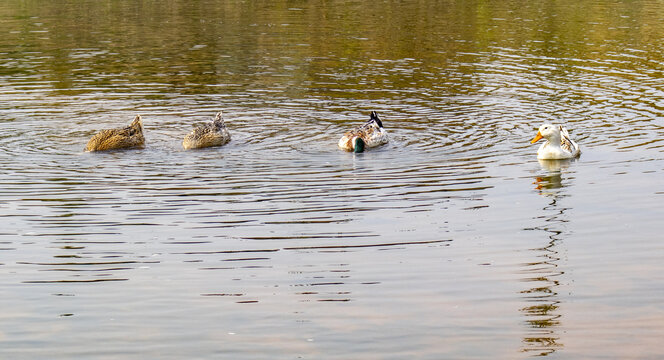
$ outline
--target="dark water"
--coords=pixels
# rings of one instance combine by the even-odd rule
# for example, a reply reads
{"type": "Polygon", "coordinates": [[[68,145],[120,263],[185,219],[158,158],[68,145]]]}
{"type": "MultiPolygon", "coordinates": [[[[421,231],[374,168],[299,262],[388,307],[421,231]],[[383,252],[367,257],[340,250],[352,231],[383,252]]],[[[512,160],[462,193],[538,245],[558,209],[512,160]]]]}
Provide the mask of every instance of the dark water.
{"type": "Polygon", "coordinates": [[[513,359],[540,356],[564,359],[657,359],[664,356],[660,343],[664,333],[664,247],[661,241],[664,192],[664,4],[659,1],[399,1],[25,1],[11,0],[0,3],[0,308],[0,356],[10,359],[204,359],[217,358],[244,359],[513,359]],[[542,122],[563,122],[583,149],[581,159],[564,162],[539,162],[529,142],[542,122]],[[144,150],[101,153],[83,153],[88,138],[100,129],[127,125],[136,113],[143,116],[147,145],[144,150]],[[387,146],[356,155],[337,150],[336,142],[345,130],[366,120],[373,109],[379,113],[392,140],[387,146]],[[180,141],[195,122],[209,121],[221,109],[234,140],[222,148],[183,152],[180,141]]]}

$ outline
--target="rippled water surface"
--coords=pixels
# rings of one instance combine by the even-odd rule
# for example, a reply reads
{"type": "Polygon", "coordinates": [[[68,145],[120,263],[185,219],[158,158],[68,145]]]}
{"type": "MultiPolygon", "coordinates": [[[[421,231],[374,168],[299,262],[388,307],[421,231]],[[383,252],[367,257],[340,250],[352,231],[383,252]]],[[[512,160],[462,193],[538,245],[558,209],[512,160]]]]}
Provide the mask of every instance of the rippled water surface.
{"type": "Polygon", "coordinates": [[[664,248],[662,244],[664,187],[664,4],[660,1],[305,1],[7,1],[0,3],[0,217],[0,356],[9,359],[299,359],[513,359],[542,356],[564,359],[658,359],[664,356],[664,248]],[[564,123],[583,150],[580,159],[571,161],[538,161],[530,141],[542,122],[564,123]],[[142,150],[87,153],[82,150],[95,131],[129,124],[135,114],[143,115],[147,148],[142,150]],[[344,131],[365,121],[373,109],[381,116],[391,139],[388,145],[359,154],[345,153],[335,145],[344,131]],[[233,140],[225,147],[185,152],[180,143],[193,124],[208,121],[222,109],[233,140]]]}

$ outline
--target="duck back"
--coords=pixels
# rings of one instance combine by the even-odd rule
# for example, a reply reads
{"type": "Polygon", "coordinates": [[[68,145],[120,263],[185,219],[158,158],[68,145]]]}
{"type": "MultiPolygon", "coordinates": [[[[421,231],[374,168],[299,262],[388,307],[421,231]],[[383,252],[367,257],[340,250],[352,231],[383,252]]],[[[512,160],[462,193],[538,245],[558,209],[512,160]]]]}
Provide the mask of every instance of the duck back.
{"type": "Polygon", "coordinates": [[[561,134],[561,148],[566,151],[567,151],[574,157],[580,155],[580,149],[577,143],[572,140],[571,139],[568,132],[566,128],[561,125],[559,129],[561,134]]]}

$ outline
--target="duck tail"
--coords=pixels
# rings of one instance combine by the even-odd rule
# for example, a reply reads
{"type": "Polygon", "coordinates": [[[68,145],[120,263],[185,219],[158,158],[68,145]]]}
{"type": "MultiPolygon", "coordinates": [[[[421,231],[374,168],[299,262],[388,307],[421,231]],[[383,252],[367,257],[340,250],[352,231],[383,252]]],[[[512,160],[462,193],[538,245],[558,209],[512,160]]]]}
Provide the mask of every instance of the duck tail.
{"type": "Polygon", "coordinates": [[[375,111],[372,111],[370,115],[370,121],[373,121],[377,123],[380,128],[384,127],[383,126],[382,122],[375,111]]]}
{"type": "Polygon", "coordinates": [[[136,115],[133,121],[130,126],[130,127],[138,129],[142,134],[143,130],[142,119],[140,115],[136,115]]]}
{"type": "Polygon", "coordinates": [[[222,127],[224,126],[223,113],[222,111],[219,111],[215,116],[213,123],[218,127],[222,127]]]}

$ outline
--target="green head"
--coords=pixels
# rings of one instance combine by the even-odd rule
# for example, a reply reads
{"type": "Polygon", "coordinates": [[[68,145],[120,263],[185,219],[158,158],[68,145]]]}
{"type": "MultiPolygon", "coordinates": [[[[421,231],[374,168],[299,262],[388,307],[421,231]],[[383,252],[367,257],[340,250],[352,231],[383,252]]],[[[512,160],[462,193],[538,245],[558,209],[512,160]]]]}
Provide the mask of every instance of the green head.
{"type": "Polygon", "coordinates": [[[360,137],[358,137],[354,139],[354,151],[355,153],[359,153],[363,152],[365,147],[365,143],[363,139],[360,137]]]}

